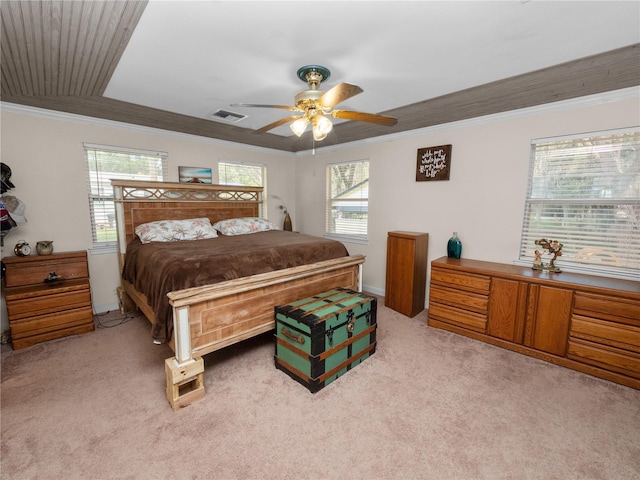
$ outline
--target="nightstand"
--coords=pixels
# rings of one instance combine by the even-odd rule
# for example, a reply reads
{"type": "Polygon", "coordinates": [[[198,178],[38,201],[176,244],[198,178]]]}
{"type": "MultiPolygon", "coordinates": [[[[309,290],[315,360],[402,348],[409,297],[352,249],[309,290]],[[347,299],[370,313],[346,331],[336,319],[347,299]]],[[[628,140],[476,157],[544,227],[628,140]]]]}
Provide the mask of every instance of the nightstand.
{"type": "Polygon", "coordinates": [[[42,342],[66,336],[87,333],[94,330],[93,313],[86,251],[59,253],[43,256],[11,257],[2,258],[6,266],[5,285],[5,296],[13,347],[17,350],[42,342]],[[45,282],[54,272],[59,280],[45,282]]]}

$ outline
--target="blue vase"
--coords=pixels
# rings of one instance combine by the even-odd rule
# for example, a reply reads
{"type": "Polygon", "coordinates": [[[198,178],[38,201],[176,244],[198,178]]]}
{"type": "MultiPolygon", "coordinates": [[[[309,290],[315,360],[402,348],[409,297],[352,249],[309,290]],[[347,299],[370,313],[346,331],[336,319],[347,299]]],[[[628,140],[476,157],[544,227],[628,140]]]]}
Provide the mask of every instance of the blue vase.
{"type": "Polygon", "coordinates": [[[454,232],[452,237],[448,240],[447,249],[447,254],[449,258],[459,259],[461,256],[462,244],[458,236],[457,237],[457,232],[454,232]]]}

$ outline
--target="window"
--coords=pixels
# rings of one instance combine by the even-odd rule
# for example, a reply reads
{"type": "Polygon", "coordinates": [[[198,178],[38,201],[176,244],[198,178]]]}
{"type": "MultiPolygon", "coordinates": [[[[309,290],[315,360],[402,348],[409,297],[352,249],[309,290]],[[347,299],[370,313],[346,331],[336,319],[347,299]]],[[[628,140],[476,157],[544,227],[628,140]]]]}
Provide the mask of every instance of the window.
{"type": "Polygon", "coordinates": [[[224,162],[219,162],[218,167],[219,183],[223,185],[230,185],[253,186],[263,187],[263,196],[262,194],[263,203],[261,207],[261,215],[263,218],[266,211],[266,201],[267,197],[266,193],[267,171],[266,167],[262,165],[240,163],[224,162]]]}
{"type": "Polygon", "coordinates": [[[369,177],[369,161],[359,161],[355,162],[327,165],[326,174],[326,234],[341,236],[356,241],[366,241],[368,230],[368,199],[369,177]]]}
{"type": "Polygon", "coordinates": [[[88,189],[93,239],[93,248],[111,251],[117,246],[117,239],[113,190],[110,179],[124,179],[154,181],[162,181],[168,177],[168,157],[166,153],[88,144],[84,144],[88,170],[88,189]]]}
{"type": "Polygon", "coordinates": [[[241,163],[219,162],[218,167],[219,179],[219,183],[225,185],[232,185],[253,186],[266,187],[266,167],[262,165],[254,165],[241,163]]]}
{"type": "Polygon", "coordinates": [[[520,253],[520,260],[532,261],[536,248],[535,239],[557,240],[564,245],[558,263],[580,270],[616,276],[637,276],[640,271],[640,128],[602,133],[532,141],[531,161],[520,253]]]}

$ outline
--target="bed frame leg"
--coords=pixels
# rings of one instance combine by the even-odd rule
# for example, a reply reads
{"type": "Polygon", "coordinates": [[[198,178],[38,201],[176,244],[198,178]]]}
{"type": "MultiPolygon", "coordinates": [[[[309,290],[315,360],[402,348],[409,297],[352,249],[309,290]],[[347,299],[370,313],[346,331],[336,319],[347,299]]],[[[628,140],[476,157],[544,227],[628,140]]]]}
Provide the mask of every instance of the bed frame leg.
{"type": "Polygon", "coordinates": [[[173,410],[177,410],[203,398],[205,393],[203,376],[204,368],[204,363],[202,357],[196,357],[180,365],[174,356],[165,360],[165,367],[167,386],[167,398],[173,410]]]}
{"type": "Polygon", "coordinates": [[[117,292],[119,303],[119,309],[122,314],[129,312],[133,312],[136,311],[137,307],[135,303],[129,296],[122,287],[118,287],[117,292]]]}

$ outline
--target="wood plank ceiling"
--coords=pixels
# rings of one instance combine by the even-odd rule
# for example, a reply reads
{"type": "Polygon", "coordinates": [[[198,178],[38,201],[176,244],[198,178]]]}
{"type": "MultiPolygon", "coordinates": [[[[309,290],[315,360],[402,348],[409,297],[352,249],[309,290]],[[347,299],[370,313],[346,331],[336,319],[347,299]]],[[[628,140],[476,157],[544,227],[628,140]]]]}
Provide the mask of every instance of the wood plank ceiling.
{"type": "MultiPolygon", "coordinates": [[[[311,148],[310,137],[285,137],[268,133],[258,134],[243,128],[106,98],[103,94],[122,54],[146,6],[148,1],[12,1],[1,2],[1,101],[10,103],[59,111],[292,152],[311,148]]],[[[323,146],[349,142],[507,111],[640,85],[640,54],[639,43],[623,48],[423,101],[384,112],[400,119],[395,127],[385,127],[357,122],[338,123],[333,129],[338,133],[323,140],[323,146]]]]}

